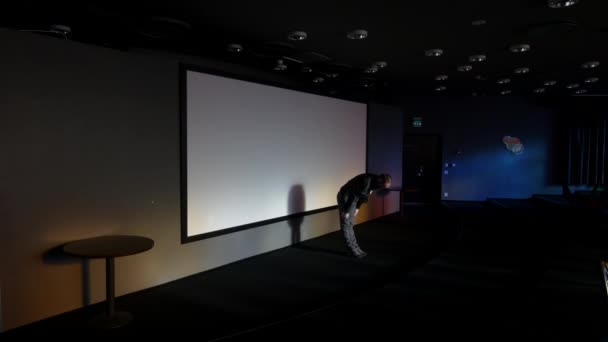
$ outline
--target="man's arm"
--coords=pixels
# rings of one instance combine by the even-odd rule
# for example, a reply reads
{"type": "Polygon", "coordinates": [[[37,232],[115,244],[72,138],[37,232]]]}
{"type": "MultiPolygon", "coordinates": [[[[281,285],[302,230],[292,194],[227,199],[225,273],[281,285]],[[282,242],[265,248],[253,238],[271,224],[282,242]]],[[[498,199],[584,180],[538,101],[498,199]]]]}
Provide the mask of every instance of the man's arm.
{"type": "Polygon", "coordinates": [[[356,206],[358,210],[362,204],[367,202],[371,185],[372,179],[371,175],[366,175],[366,176],[363,181],[359,190],[358,200],[356,206]]]}

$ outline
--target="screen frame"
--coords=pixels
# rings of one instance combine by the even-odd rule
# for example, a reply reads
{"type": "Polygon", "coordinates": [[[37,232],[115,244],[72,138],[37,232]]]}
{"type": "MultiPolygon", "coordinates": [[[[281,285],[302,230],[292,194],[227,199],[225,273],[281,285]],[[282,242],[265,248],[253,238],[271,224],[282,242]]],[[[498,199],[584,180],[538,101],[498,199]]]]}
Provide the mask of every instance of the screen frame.
{"type": "Polygon", "coordinates": [[[332,96],[307,89],[305,90],[287,86],[283,84],[278,83],[245,76],[191,64],[179,63],[179,133],[180,167],[180,209],[181,243],[183,244],[237,232],[297,218],[337,209],[337,205],[316,209],[275,218],[227,228],[210,232],[188,236],[188,201],[187,182],[188,178],[187,147],[187,72],[191,71],[253,83],[320,96],[363,104],[366,106],[366,113],[365,168],[364,172],[368,171],[369,127],[369,103],[341,97],[332,96]]]}

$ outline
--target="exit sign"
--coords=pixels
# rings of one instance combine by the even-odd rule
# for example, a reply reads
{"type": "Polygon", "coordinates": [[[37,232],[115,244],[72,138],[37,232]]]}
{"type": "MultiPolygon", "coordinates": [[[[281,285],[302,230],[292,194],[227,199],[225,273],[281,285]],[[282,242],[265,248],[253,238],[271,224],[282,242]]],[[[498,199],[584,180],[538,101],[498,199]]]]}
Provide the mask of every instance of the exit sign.
{"type": "Polygon", "coordinates": [[[422,117],[413,117],[412,120],[412,127],[413,127],[417,128],[422,127],[422,117]]]}

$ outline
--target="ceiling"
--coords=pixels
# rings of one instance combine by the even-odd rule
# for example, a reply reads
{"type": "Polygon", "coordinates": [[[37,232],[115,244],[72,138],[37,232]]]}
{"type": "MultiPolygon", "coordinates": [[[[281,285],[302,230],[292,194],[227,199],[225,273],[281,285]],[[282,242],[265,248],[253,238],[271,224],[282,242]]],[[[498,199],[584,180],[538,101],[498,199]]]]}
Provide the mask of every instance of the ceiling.
{"type": "MultiPolygon", "coordinates": [[[[83,5],[39,4],[26,0],[0,14],[0,26],[23,30],[48,30],[52,23],[71,27],[68,39],[119,49],[145,48],[171,51],[231,62],[278,73],[305,87],[311,87],[335,95],[361,94],[454,95],[499,95],[505,92],[514,95],[535,95],[534,89],[545,88],[544,95],[572,95],[576,90],[585,89],[587,95],[608,94],[608,20],[608,0],[581,0],[575,6],[557,9],[549,8],[546,0],[475,0],[363,1],[359,0],[286,2],[282,1],[174,1],[142,4],[113,1],[89,1],[83,5]],[[347,39],[347,32],[361,28],[368,32],[368,38],[361,40],[347,39]],[[288,33],[295,30],[307,32],[307,39],[300,41],[288,40],[288,33]],[[508,48],[514,44],[530,44],[531,50],[524,53],[513,53],[508,48]],[[364,70],[377,61],[386,61],[388,66],[370,74],[364,70]],[[426,57],[425,50],[440,48],[445,52],[440,57],[426,57]],[[486,57],[485,62],[469,62],[469,56],[483,53],[486,57]],[[587,61],[600,61],[599,67],[586,69],[580,66],[587,61]],[[226,47],[232,43],[241,44],[242,52],[229,52],[226,47]],[[531,71],[526,74],[515,74],[514,68],[527,67],[531,71]],[[456,71],[459,65],[472,65],[470,72],[456,71]],[[287,68],[281,71],[274,70],[279,58],[287,68]],[[557,80],[555,86],[543,86],[544,81],[557,80]],[[593,83],[585,83],[586,79],[594,77],[600,79],[593,83]],[[498,79],[509,78],[510,83],[498,84],[498,79]],[[445,81],[434,80],[439,75],[448,75],[445,81]],[[566,88],[571,83],[579,83],[579,88],[566,88]],[[484,20],[486,24],[472,25],[475,20],[484,20]],[[303,72],[302,67],[309,67],[313,72],[303,72]],[[321,76],[324,82],[314,83],[321,76]],[[437,91],[443,85],[445,90],[437,91]]],[[[37,32],[62,37],[57,33],[37,32]]]]}

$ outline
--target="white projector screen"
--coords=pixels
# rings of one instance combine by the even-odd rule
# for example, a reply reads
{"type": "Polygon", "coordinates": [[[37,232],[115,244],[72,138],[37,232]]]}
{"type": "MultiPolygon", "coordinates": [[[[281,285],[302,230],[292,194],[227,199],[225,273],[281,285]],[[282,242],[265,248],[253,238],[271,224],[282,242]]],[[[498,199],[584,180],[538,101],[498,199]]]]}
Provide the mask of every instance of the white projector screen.
{"type": "Polygon", "coordinates": [[[183,69],[182,110],[182,221],[182,238],[186,241],[209,237],[286,219],[286,216],[297,216],[337,206],[336,195],[342,185],[357,174],[366,172],[366,138],[367,104],[337,99],[198,72],[190,69],[183,69]]]}

